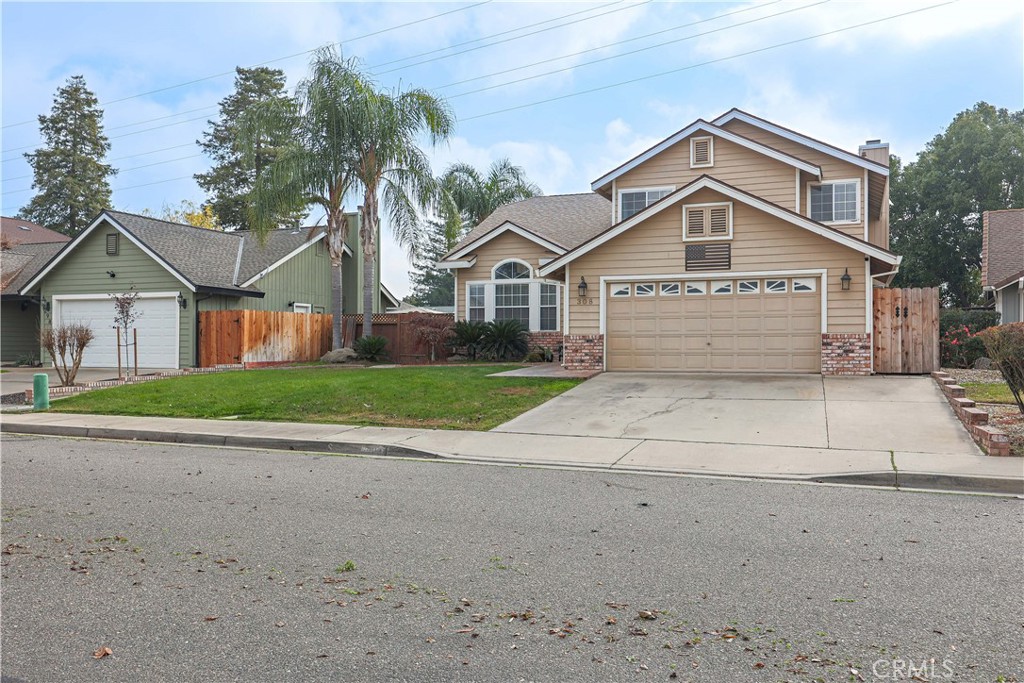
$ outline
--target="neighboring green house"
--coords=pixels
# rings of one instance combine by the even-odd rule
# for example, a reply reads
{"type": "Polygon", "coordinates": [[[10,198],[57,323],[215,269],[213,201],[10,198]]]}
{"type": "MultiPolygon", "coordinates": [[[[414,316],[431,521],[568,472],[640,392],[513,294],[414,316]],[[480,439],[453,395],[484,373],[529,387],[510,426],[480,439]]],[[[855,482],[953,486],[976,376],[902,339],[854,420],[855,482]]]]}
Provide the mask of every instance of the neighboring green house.
{"type": "MultiPolygon", "coordinates": [[[[34,276],[19,288],[19,294],[39,302],[44,327],[75,321],[90,324],[96,337],[85,353],[82,367],[111,367],[117,365],[113,294],[137,290],[138,367],[173,368],[195,366],[198,355],[198,315],[199,311],[244,309],[312,313],[330,313],[330,262],[324,241],[325,234],[320,227],[273,230],[263,243],[247,231],[219,232],[106,209],[89,227],[40,267],[34,276]]],[[[361,313],[361,266],[359,254],[357,215],[350,214],[350,235],[343,262],[343,300],[345,313],[361,313]]],[[[381,297],[379,283],[376,301],[381,312],[391,303],[381,297]]]]}

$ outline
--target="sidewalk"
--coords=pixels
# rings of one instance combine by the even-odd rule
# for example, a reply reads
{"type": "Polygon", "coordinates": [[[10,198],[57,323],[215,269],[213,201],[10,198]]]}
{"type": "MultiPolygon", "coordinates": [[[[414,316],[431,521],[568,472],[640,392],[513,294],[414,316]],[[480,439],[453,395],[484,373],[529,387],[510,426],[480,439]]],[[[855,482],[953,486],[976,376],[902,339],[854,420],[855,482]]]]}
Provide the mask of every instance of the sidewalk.
{"type": "Polygon", "coordinates": [[[1020,458],[769,446],[594,437],[349,426],[339,425],[34,413],[20,414],[4,413],[0,425],[0,432],[299,451],[341,454],[449,459],[463,461],[540,466],[563,466],[615,471],[724,476],[776,480],[805,481],[1024,495],[1024,461],[1020,458]]]}

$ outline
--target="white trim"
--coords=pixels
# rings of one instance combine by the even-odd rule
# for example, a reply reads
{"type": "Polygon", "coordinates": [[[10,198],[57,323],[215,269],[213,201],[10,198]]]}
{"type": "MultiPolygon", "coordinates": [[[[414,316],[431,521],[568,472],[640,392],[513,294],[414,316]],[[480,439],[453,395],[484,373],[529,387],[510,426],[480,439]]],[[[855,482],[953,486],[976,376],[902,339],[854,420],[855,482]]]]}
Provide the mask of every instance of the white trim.
{"type": "Polygon", "coordinates": [[[738,110],[734,109],[713,120],[713,124],[722,126],[732,120],[737,119],[754,126],[773,133],[784,138],[823,153],[885,176],[889,175],[888,167],[870,161],[856,154],[835,148],[831,146],[786,129],[738,110]]]}
{"type": "Polygon", "coordinates": [[[188,288],[191,292],[196,292],[196,286],[189,282],[168,263],[151,250],[115,220],[104,210],[80,235],[63,247],[44,269],[38,273],[32,280],[20,289],[18,293],[24,295],[32,289],[57,265],[83,241],[89,235],[101,224],[105,221],[125,236],[131,242],[148,256],[164,267],[168,272],[188,288]]]}
{"type": "MultiPolygon", "coordinates": [[[[469,321],[470,298],[469,289],[473,286],[484,286],[484,322],[495,320],[495,287],[499,285],[516,284],[527,285],[529,294],[529,323],[528,327],[530,332],[558,332],[562,330],[562,313],[556,304],[556,328],[552,330],[540,330],[541,285],[545,284],[557,286],[563,286],[562,282],[557,280],[538,278],[529,279],[489,280],[471,280],[464,283],[465,303],[465,319],[469,321]]],[[[566,312],[568,312],[568,299],[566,299],[566,312]]]]}
{"type": "Polygon", "coordinates": [[[568,264],[565,268],[564,303],[564,313],[562,329],[563,336],[568,334],[569,326],[570,304],[570,270],[568,264]]]}
{"type": "Polygon", "coordinates": [[[492,267],[490,272],[491,276],[491,280],[498,281],[495,277],[496,270],[500,267],[508,263],[515,262],[526,267],[530,277],[528,278],[512,278],[502,279],[502,282],[506,280],[510,282],[519,281],[528,281],[533,279],[534,271],[535,270],[527,261],[518,258],[512,257],[503,260],[497,263],[492,267]]]}
{"type": "Polygon", "coordinates": [[[820,167],[731,132],[714,124],[700,119],[662,141],[634,158],[591,183],[591,190],[597,191],[609,182],[619,177],[699,130],[714,135],[810,173],[820,178],[822,174],[820,167]]]}
{"type": "Polygon", "coordinates": [[[800,212],[801,202],[801,194],[800,190],[801,186],[800,177],[800,169],[794,169],[795,177],[795,198],[794,211],[798,213],[800,212]]]}
{"type": "Polygon", "coordinates": [[[1024,278],[1017,280],[1012,280],[1008,282],[997,288],[993,287],[990,291],[995,291],[997,292],[1002,290],[1013,285],[1019,285],[1024,284],[1024,278]]]}
{"type": "Polygon", "coordinates": [[[506,221],[482,237],[463,247],[446,258],[442,262],[452,259],[458,259],[475,250],[484,244],[504,233],[510,231],[547,249],[559,255],[566,253],[566,249],[535,234],[517,225],[510,221],[506,221]]]}
{"type": "Polygon", "coordinates": [[[538,266],[542,266],[545,265],[555,259],[552,258],[554,257],[546,257],[544,258],[539,258],[538,261],[538,266]]]}
{"type": "Polygon", "coordinates": [[[458,276],[458,271],[453,271],[454,279],[453,302],[453,314],[455,321],[460,320],[459,313],[459,300],[458,293],[459,289],[458,276]]]}
{"type": "MultiPolygon", "coordinates": [[[[181,337],[181,308],[177,301],[180,291],[166,291],[162,292],[137,292],[137,299],[172,299],[176,317],[175,326],[174,354],[175,362],[173,369],[181,368],[181,351],[180,347],[181,337]]],[[[51,295],[52,307],[51,315],[52,325],[56,327],[60,325],[62,320],[62,313],[61,304],[65,301],[85,300],[102,301],[111,299],[112,293],[96,293],[94,294],[81,294],[51,295]]],[[[55,359],[51,359],[52,367],[55,359]]]]}
{"type": "Polygon", "coordinates": [[[470,259],[458,261],[440,261],[434,264],[437,269],[453,270],[467,268],[471,268],[476,264],[477,257],[473,255],[470,259]]]}
{"type": "Polygon", "coordinates": [[[319,235],[305,242],[300,246],[269,266],[265,268],[239,286],[244,288],[249,286],[261,279],[271,272],[303,251],[326,237],[326,233],[320,233],[319,235]]]}
{"type": "MultiPolygon", "coordinates": [[[[834,179],[819,181],[810,181],[806,183],[807,188],[806,197],[806,210],[803,214],[815,221],[815,219],[811,218],[811,188],[829,185],[854,183],[856,187],[855,193],[856,203],[856,209],[857,218],[850,220],[816,221],[829,226],[852,226],[862,222],[862,218],[866,219],[866,212],[862,206],[860,193],[861,187],[861,180],[858,178],[846,178],[844,179],[834,179]]],[[[834,190],[833,188],[833,213],[834,211],[834,190]]],[[[865,242],[867,232],[865,227],[865,242]]]]}
{"type": "Polygon", "coordinates": [[[682,240],[685,242],[699,242],[729,240],[733,239],[733,202],[705,202],[707,203],[689,204],[684,204],[682,208],[682,240]],[[689,237],[687,233],[687,227],[688,219],[687,210],[691,208],[706,208],[726,205],[728,212],[727,220],[728,228],[727,235],[723,236],[710,234],[710,212],[709,219],[705,232],[707,236],[701,237],[689,237]]]}
{"type": "Polygon", "coordinates": [[[714,136],[702,136],[698,137],[690,137],[690,168],[709,168],[714,166],[714,136]],[[694,163],[695,152],[694,154],[695,142],[704,140],[708,141],[708,154],[709,160],[707,163],[699,164],[694,163]]]}
{"type": "Polygon", "coordinates": [[[380,283],[380,288],[381,294],[391,301],[394,307],[397,307],[401,305],[401,301],[396,297],[393,294],[383,283],[380,283]]]}
{"type": "Polygon", "coordinates": [[[864,241],[869,241],[869,213],[869,175],[867,170],[865,168],[863,182],[863,198],[864,196],[863,209],[864,237],[864,241]]]}
{"type": "Polygon", "coordinates": [[[869,258],[865,258],[865,288],[866,292],[865,297],[865,328],[869,338],[871,372],[874,373],[874,349],[873,326],[873,281],[870,274],[870,268],[871,264],[869,258]]]}
{"type": "Polygon", "coordinates": [[[312,314],[312,304],[307,303],[294,302],[292,306],[294,313],[312,314]]]}
{"type": "MultiPolygon", "coordinates": [[[[827,269],[804,269],[798,270],[763,271],[726,271],[695,274],[642,274],[607,276],[600,276],[599,334],[606,336],[606,299],[609,284],[620,282],[679,280],[744,279],[757,278],[783,278],[812,276],[820,278],[818,289],[821,299],[821,334],[827,333],[827,297],[828,293],[827,280],[827,269]]],[[[709,284],[708,297],[712,289],[709,284]]]]}
{"type": "Polygon", "coordinates": [[[733,189],[710,177],[705,176],[616,226],[539,269],[539,275],[544,276],[600,246],[641,222],[704,188],[709,188],[743,203],[833,241],[889,264],[899,264],[899,257],[887,251],[846,234],[829,228],[815,221],[788,211],[761,199],[733,189]]]}
{"type": "MultiPolygon", "coordinates": [[[[617,217],[613,212],[613,222],[618,222],[622,220],[622,195],[626,193],[636,193],[643,192],[647,193],[654,192],[663,192],[667,191],[666,195],[675,191],[676,187],[674,185],[670,186],[636,187],[618,189],[617,198],[617,217]]],[[[651,205],[649,202],[644,208],[651,205]]]]}

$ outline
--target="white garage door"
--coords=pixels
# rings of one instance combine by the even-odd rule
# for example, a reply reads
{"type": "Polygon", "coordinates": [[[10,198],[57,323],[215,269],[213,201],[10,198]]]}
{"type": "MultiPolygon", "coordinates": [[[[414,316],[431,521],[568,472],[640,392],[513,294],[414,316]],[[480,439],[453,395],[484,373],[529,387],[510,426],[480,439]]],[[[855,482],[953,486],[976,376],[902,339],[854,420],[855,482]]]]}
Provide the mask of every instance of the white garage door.
{"type": "MultiPolygon", "coordinates": [[[[179,309],[175,296],[140,297],[136,302],[136,310],[139,314],[134,325],[138,336],[138,368],[177,368],[179,355],[179,309]]],[[[95,298],[73,299],[61,299],[57,297],[54,303],[54,324],[60,324],[77,322],[87,325],[93,330],[95,337],[84,353],[82,366],[110,368],[118,366],[117,351],[117,335],[114,326],[114,303],[107,295],[100,295],[95,298]]],[[[129,363],[134,363],[133,353],[130,349],[127,357],[129,363]]],[[[125,363],[125,351],[121,350],[122,365],[125,363]]]]}
{"type": "Polygon", "coordinates": [[[607,366],[609,370],[651,371],[778,372],[820,372],[820,314],[821,302],[817,278],[767,278],[725,279],[660,282],[652,281],[609,285],[607,317],[607,366]]]}

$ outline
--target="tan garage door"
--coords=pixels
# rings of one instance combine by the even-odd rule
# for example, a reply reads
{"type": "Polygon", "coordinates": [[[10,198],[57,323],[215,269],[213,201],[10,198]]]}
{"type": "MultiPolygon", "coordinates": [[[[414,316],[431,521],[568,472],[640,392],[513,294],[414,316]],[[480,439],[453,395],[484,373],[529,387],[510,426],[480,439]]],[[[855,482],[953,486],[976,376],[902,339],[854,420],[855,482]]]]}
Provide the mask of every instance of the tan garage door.
{"type": "Polygon", "coordinates": [[[820,284],[817,277],[789,278],[771,278],[689,281],[643,281],[608,285],[606,329],[608,370],[626,371],[804,372],[820,372],[820,284]]]}

